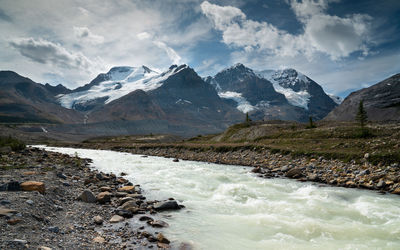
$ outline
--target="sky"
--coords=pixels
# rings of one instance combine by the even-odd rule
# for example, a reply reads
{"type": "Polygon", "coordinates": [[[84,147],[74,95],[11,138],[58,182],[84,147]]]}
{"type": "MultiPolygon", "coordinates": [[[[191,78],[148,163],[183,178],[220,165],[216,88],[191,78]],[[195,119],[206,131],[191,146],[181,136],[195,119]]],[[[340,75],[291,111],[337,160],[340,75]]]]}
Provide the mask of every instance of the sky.
{"type": "Polygon", "coordinates": [[[400,0],[394,0],[246,0],[110,0],[106,1],[84,0],[55,1],[50,0],[0,0],[0,70],[12,70],[37,82],[64,85],[73,89],[89,82],[100,73],[106,72],[113,66],[146,66],[159,71],[165,70],[172,64],[187,64],[202,76],[212,75],[236,63],[241,63],[255,70],[294,68],[319,83],[326,92],[344,97],[350,92],[376,83],[400,71],[400,0]]]}

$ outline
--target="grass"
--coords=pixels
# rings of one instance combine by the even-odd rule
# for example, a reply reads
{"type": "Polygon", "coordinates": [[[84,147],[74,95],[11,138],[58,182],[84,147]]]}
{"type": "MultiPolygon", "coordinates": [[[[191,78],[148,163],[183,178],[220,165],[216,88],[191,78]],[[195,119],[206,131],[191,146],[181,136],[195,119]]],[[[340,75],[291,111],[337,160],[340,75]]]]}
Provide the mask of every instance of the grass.
{"type": "Polygon", "coordinates": [[[9,147],[14,151],[19,151],[25,149],[26,146],[25,143],[17,139],[13,138],[9,136],[9,137],[0,136],[0,147],[9,147]]]}

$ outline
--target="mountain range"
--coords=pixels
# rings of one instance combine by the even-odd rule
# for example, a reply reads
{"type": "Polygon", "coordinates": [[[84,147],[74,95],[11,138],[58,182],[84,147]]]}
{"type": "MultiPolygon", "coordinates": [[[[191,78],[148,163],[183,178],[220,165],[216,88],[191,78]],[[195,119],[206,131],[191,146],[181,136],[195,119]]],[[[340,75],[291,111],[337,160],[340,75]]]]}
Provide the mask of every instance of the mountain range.
{"type": "MultiPolygon", "coordinates": [[[[165,72],[158,72],[145,66],[137,67],[124,66],[111,68],[107,73],[100,74],[88,84],[71,90],[62,85],[52,86],[48,84],[43,85],[10,71],[0,71],[0,121],[7,122],[47,123],[46,131],[64,133],[95,135],[141,134],[150,133],[171,133],[186,136],[200,134],[221,132],[230,125],[243,121],[247,112],[252,120],[288,120],[304,122],[311,116],[315,120],[323,119],[339,105],[340,98],[326,94],[320,85],[308,77],[293,69],[255,71],[241,64],[237,64],[214,75],[202,78],[191,68],[186,65],[173,65],[165,72]]],[[[328,117],[333,117],[337,111],[333,111],[328,117]]],[[[393,104],[395,109],[397,104],[393,104]]]]}

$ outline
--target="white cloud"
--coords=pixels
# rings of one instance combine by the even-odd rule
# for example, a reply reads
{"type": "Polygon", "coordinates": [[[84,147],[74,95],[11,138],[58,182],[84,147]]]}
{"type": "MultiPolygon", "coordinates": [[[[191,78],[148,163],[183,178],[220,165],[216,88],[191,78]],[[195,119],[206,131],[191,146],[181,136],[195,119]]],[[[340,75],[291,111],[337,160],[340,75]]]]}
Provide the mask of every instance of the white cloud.
{"type": "Polygon", "coordinates": [[[137,33],[137,38],[141,40],[150,39],[152,36],[147,32],[142,32],[138,34],[137,33]]]}
{"type": "Polygon", "coordinates": [[[25,38],[21,38],[10,41],[10,45],[14,48],[19,51],[20,54],[36,62],[43,64],[48,64],[64,68],[73,68],[88,71],[92,68],[93,64],[86,56],[79,52],[77,53],[71,52],[66,49],[59,44],[48,41],[43,39],[25,38]]]}
{"type": "Polygon", "coordinates": [[[252,52],[253,50],[266,52],[270,55],[290,56],[293,57],[301,54],[306,56],[310,60],[318,53],[322,53],[327,55],[334,60],[340,59],[349,56],[352,52],[361,51],[364,55],[368,54],[369,26],[370,17],[366,15],[356,14],[343,18],[326,14],[325,11],[328,6],[328,1],[321,0],[317,1],[313,0],[306,0],[299,2],[296,0],[291,0],[290,4],[299,21],[303,24],[304,34],[293,35],[266,22],[260,22],[247,19],[245,14],[238,8],[230,6],[220,6],[204,1],[201,5],[202,12],[213,22],[216,29],[222,32],[223,42],[229,45],[242,48],[248,52],[252,52]]]}
{"type": "Polygon", "coordinates": [[[162,49],[166,52],[168,56],[171,60],[173,64],[180,64],[181,58],[176,52],[175,50],[168,46],[163,42],[159,41],[153,41],[154,44],[158,47],[162,49]]]}
{"type": "Polygon", "coordinates": [[[94,45],[103,43],[104,41],[104,37],[99,35],[94,34],[90,31],[88,27],[73,27],[74,32],[75,36],[78,40],[88,42],[94,45]]]}

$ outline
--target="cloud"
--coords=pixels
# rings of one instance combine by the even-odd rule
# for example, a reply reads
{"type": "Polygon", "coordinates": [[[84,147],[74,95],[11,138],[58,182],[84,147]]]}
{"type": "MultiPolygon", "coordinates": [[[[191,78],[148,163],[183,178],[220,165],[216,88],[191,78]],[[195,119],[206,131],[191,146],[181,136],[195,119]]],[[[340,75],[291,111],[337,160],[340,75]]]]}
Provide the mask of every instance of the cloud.
{"type": "Polygon", "coordinates": [[[293,57],[301,54],[306,56],[310,61],[317,53],[322,53],[328,55],[331,59],[336,60],[349,56],[351,53],[359,51],[366,55],[368,54],[369,32],[369,24],[371,17],[367,15],[356,14],[343,18],[336,16],[332,16],[325,13],[329,2],[322,0],[304,0],[300,2],[296,0],[291,0],[290,5],[296,16],[303,26],[303,34],[294,35],[282,30],[267,22],[260,22],[247,19],[246,15],[238,8],[230,6],[219,6],[205,1],[200,5],[203,14],[213,22],[216,29],[222,32],[222,38],[224,43],[231,46],[242,48],[247,52],[257,51],[262,52],[266,52],[270,55],[289,56],[293,57]]]}
{"type": "Polygon", "coordinates": [[[25,38],[20,39],[16,39],[12,40],[9,44],[14,48],[19,51],[20,54],[34,61],[42,64],[46,64],[55,65],[62,68],[66,68],[71,69],[71,68],[84,70],[89,72],[93,65],[93,64],[88,58],[81,53],[74,53],[69,51],[60,45],[43,39],[25,38]]]}
{"type": "Polygon", "coordinates": [[[175,50],[170,47],[167,46],[164,42],[158,41],[153,41],[154,44],[158,47],[164,50],[173,63],[174,64],[180,64],[181,58],[176,52],[175,50]]]}
{"type": "Polygon", "coordinates": [[[103,43],[104,41],[104,37],[99,35],[94,34],[86,27],[73,27],[74,33],[76,38],[83,41],[88,42],[94,45],[103,43]]]}
{"type": "Polygon", "coordinates": [[[3,9],[0,9],[0,20],[5,20],[3,21],[11,22],[12,20],[12,18],[8,15],[6,13],[3,9]]]}
{"type": "Polygon", "coordinates": [[[154,39],[153,35],[152,35],[147,32],[142,32],[136,35],[139,40],[153,40],[152,43],[164,51],[172,62],[174,64],[180,64],[180,63],[182,59],[175,50],[170,47],[165,43],[161,41],[157,40],[154,40],[154,39]]]}

